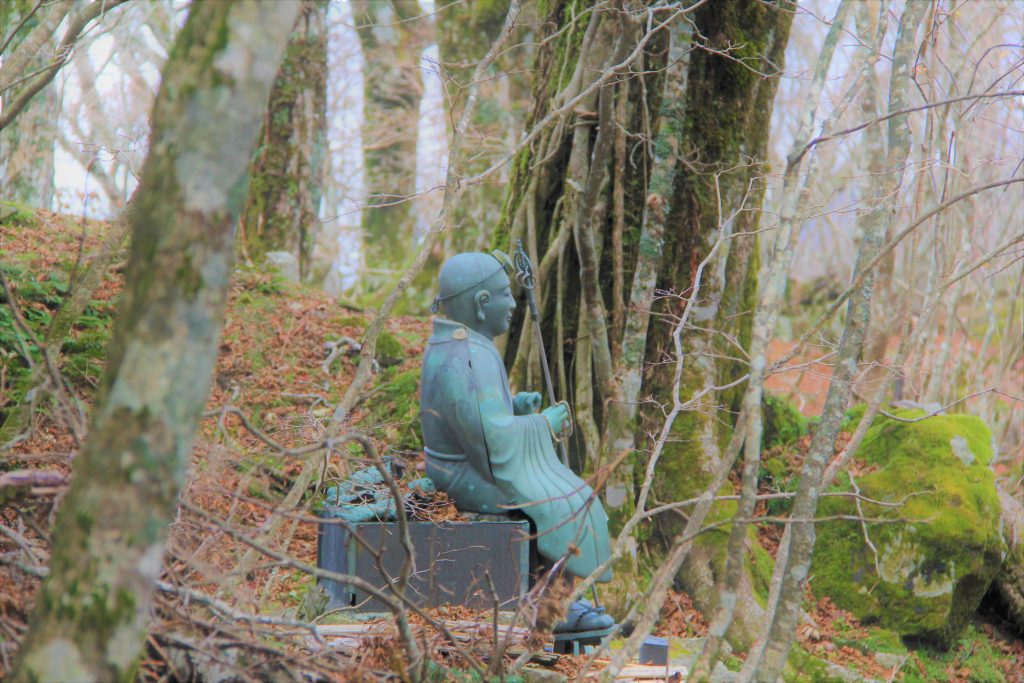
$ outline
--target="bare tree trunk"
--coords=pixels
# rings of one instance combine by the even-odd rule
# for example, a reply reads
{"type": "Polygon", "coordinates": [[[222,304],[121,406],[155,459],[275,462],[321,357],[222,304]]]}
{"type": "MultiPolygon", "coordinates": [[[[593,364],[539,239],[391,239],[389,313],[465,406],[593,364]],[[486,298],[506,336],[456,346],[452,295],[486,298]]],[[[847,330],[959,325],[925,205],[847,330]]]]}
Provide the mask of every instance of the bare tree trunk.
{"type": "MultiPolygon", "coordinates": [[[[0,200],[12,201],[36,208],[51,209],[55,192],[54,167],[54,145],[60,109],[60,95],[52,83],[27,105],[13,124],[0,131],[0,200]]],[[[3,107],[7,106],[6,96],[3,107]]]]}
{"type": "MultiPolygon", "coordinates": [[[[616,327],[612,325],[616,374],[613,393],[607,404],[598,462],[603,464],[620,463],[609,475],[604,488],[604,501],[613,530],[620,531],[634,513],[637,485],[634,479],[632,455],[636,444],[636,424],[651,311],[654,303],[656,277],[661,265],[661,255],[667,219],[673,205],[672,188],[685,141],[683,134],[688,57],[691,47],[691,24],[680,20],[670,30],[670,47],[660,114],[654,125],[655,132],[648,192],[644,205],[632,285],[629,289],[628,309],[623,312],[621,336],[615,335],[616,327]]],[[[631,564],[636,551],[636,541],[626,540],[631,564]]],[[[613,255],[624,258],[620,248],[613,244],[613,255]]],[[[615,190],[625,190],[625,183],[616,182],[615,190]]]]}
{"type": "Polygon", "coordinates": [[[160,571],[168,525],[173,516],[216,357],[233,257],[233,225],[241,210],[250,156],[273,78],[300,5],[295,2],[241,1],[232,3],[196,3],[172,51],[154,108],[151,143],[132,220],[133,241],[125,288],[90,433],[75,463],[75,476],[56,520],[50,572],[37,597],[31,624],[12,676],[13,681],[50,680],[110,681],[130,679],[146,633],[155,581],[160,571]]]}
{"type": "MultiPolygon", "coordinates": [[[[774,683],[785,665],[795,633],[815,540],[815,526],[813,522],[825,468],[831,455],[852,390],[852,382],[869,320],[874,278],[873,271],[865,274],[861,284],[849,299],[846,324],[840,343],[825,405],[802,469],[800,482],[791,513],[795,521],[791,525],[787,562],[777,564],[776,573],[782,577],[777,602],[769,606],[773,616],[768,628],[763,651],[752,653],[758,660],[747,664],[755,680],[774,683]]],[[[893,214],[891,207],[898,192],[911,141],[907,115],[889,119],[885,172],[871,177],[871,206],[862,218],[863,236],[854,272],[860,273],[880,252],[883,238],[893,214]]],[[[906,109],[910,88],[917,30],[929,3],[925,0],[910,0],[901,20],[894,53],[888,105],[890,112],[906,109]]]]}
{"type": "Polygon", "coordinates": [[[418,125],[423,86],[420,64],[421,53],[426,44],[427,18],[416,19],[422,12],[418,0],[354,0],[353,11],[364,60],[363,144],[365,204],[362,211],[363,259],[367,273],[365,290],[375,291],[392,282],[407,264],[415,248],[413,198],[415,191],[418,125]]]}
{"type": "Polygon", "coordinates": [[[293,30],[267,105],[258,148],[252,165],[250,191],[239,227],[239,239],[244,241],[243,253],[256,262],[261,262],[268,251],[288,251],[297,257],[300,280],[308,280],[312,270],[312,254],[316,239],[323,186],[323,173],[326,150],[327,40],[326,21],[326,0],[305,0],[303,10],[293,30]]]}

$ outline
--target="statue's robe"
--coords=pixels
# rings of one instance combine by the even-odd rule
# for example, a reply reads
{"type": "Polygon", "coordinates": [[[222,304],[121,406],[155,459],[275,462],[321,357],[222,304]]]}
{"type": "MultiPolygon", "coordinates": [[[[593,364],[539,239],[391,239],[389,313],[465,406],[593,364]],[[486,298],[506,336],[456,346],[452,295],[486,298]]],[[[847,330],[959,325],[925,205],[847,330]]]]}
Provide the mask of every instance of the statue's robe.
{"type": "MultiPolygon", "coordinates": [[[[500,514],[516,507],[530,517],[536,526],[538,554],[553,562],[565,558],[565,571],[574,576],[587,576],[609,557],[608,517],[590,486],[559,461],[546,418],[535,413],[516,416],[504,363],[492,341],[461,324],[437,317],[424,357],[421,376],[421,420],[427,460],[427,474],[441,490],[446,491],[460,510],[500,514]]],[[[599,580],[611,580],[610,569],[599,580]]]]}

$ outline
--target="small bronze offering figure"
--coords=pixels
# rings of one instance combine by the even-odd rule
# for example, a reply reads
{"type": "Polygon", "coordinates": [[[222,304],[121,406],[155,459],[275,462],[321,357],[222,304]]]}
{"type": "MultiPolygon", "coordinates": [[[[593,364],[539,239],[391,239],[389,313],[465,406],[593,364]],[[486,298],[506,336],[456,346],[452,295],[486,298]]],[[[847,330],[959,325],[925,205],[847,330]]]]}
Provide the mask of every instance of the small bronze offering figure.
{"type": "MultiPolygon", "coordinates": [[[[560,565],[569,577],[587,577],[609,557],[608,518],[592,488],[558,459],[554,441],[570,428],[571,416],[564,402],[541,409],[542,395],[529,391],[511,395],[506,369],[492,339],[508,331],[516,305],[510,281],[512,263],[504,253],[461,253],[449,259],[440,270],[440,292],[435,303],[443,317],[436,317],[422,365],[420,407],[428,477],[464,511],[501,514],[517,508],[535,523],[538,554],[552,566],[560,565]]],[[[567,620],[555,629],[559,632],[595,631],[613,626],[613,619],[583,599],[571,605],[567,620]]],[[[610,569],[597,580],[607,582],[612,578],[610,569]]]]}

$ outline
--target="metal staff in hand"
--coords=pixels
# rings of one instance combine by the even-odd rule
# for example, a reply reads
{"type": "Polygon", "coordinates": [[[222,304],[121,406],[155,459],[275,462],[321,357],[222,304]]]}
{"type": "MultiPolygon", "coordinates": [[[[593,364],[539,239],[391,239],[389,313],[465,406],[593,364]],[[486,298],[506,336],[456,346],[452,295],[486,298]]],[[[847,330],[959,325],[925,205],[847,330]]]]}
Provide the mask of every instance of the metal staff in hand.
{"type": "MultiPolygon", "coordinates": [[[[551,405],[556,405],[556,401],[540,325],[538,307],[535,294],[536,282],[532,264],[524,249],[520,238],[517,242],[517,248],[514,254],[513,261],[516,272],[516,281],[525,291],[530,314],[535,332],[543,376],[548,398],[551,405]]],[[[569,429],[567,433],[552,436],[558,445],[562,464],[568,467],[568,457],[565,443],[572,430],[572,423],[571,412],[569,412],[569,429]]]]}

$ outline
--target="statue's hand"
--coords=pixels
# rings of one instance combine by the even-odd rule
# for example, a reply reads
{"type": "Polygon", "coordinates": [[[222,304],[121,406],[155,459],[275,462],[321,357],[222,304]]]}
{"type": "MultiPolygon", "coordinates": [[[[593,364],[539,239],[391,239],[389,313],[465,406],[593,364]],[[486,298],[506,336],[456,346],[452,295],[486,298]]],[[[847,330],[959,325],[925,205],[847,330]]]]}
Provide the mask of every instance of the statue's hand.
{"type": "Polygon", "coordinates": [[[541,414],[548,420],[552,430],[556,435],[560,435],[563,431],[568,423],[569,418],[567,406],[561,402],[545,409],[541,414]]]}
{"type": "Polygon", "coordinates": [[[534,392],[518,392],[513,399],[513,410],[515,415],[526,415],[538,412],[542,403],[542,397],[540,393],[534,392]]]}

